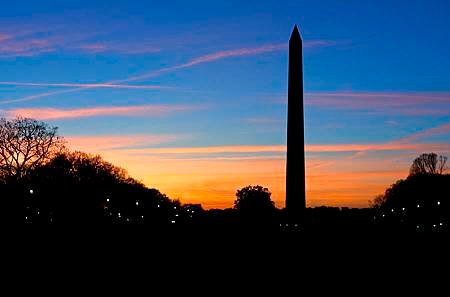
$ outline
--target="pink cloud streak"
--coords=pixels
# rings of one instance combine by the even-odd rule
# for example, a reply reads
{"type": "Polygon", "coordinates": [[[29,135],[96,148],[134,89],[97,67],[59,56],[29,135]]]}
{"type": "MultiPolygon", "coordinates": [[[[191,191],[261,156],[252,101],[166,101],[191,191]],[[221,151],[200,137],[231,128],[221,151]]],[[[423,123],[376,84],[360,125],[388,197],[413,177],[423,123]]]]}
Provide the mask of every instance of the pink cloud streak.
{"type": "Polygon", "coordinates": [[[5,34],[0,33],[0,42],[7,40],[11,38],[11,35],[5,34]]]}
{"type": "Polygon", "coordinates": [[[41,120],[45,120],[68,119],[89,117],[108,116],[131,116],[135,117],[144,116],[161,116],[179,112],[187,111],[202,108],[202,106],[190,105],[139,105],[135,106],[104,106],[89,108],[63,109],[51,108],[28,108],[7,110],[2,112],[8,117],[14,117],[19,116],[33,118],[41,120]]]}
{"type": "Polygon", "coordinates": [[[129,89],[147,89],[151,90],[162,89],[168,89],[172,87],[156,85],[134,85],[112,84],[98,84],[92,83],[94,84],[70,83],[40,83],[18,82],[0,82],[0,85],[26,86],[49,87],[75,87],[98,88],[106,88],[129,89]]]}
{"type": "Polygon", "coordinates": [[[92,54],[105,53],[111,53],[124,54],[135,55],[155,53],[161,51],[161,49],[154,46],[150,44],[141,43],[137,44],[125,44],[103,43],[89,43],[85,44],[78,45],[73,47],[73,49],[82,51],[86,53],[92,54]]]}
{"type": "Polygon", "coordinates": [[[7,58],[11,57],[26,56],[33,56],[41,54],[55,51],[56,49],[54,45],[51,40],[45,39],[39,39],[35,38],[23,40],[15,40],[13,36],[6,36],[6,39],[1,40],[0,47],[0,57],[7,58]]]}
{"type": "Polygon", "coordinates": [[[450,123],[448,123],[435,127],[423,130],[412,134],[397,141],[400,143],[404,143],[411,142],[418,139],[437,135],[446,134],[450,134],[450,123]]]}
{"type": "Polygon", "coordinates": [[[66,136],[65,139],[69,147],[73,150],[78,150],[98,153],[105,151],[134,147],[147,146],[171,142],[183,138],[183,136],[175,135],[142,135],[139,134],[135,135],[94,135],[66,136]]]}
{"type": "MultiPolygon", "coordinates": [[[[253,48],[244,48],[221,51],[192,59],[185,63],[152,71],[136,76],[129,77],[125,79],[106,82],[99,84],[104,85],[120,84],[159,76],[166,73],[194,66],[199,64],[213,62],[222,59],[233,57],[254,55],[281,50],[288,48],[286,44],[270,44],[253,48]]],[[[40,98],[61,94],[77,92],[86,89],[95,88],[97,87],[82,84],[84,85],[78,88],[53,92],[47,92],[28,96],[16,99],[9,99],[0,101],[0,104],[5,104],[28,101],[40,98]]],[[[305,42],[305,47],[327,46],[337,44],[332,41],[317,40],[319,41],[313,41],[305,42]]]]}
{"type": "MultiPolygon", "coordinates": [[[[375,151],[408,151],[445,150],[450,150],[450,145],[437,143],[427,144],[386,143],[382,144],[340,144],[310,145],[306,145],[305,148],[306,152],[311,153],[327,153],[350,152],[375,151]]],[[[246,146],[238,145],[236,146],[217,146],[195,147],[177,147],[141,149],[133,151],[136,153],[153,154],[206,154],[229,153],[286,153],[286,145],[250,145],[246,146]]]]}
{"type": "Polygon", "coordinates": [[[244,48],[229,50],[221,51],[214,53],[198,57],[184,64],[179,65],[179,68],[183,68],[193,66],[198,64],[210,62],[226,58],[253,55],[270,52],[282,50],[286,49],[288,45],[284,44],[279,44],[265,45],[260,47],[252,48],[244,48]]]}
{"type": "Polygon", "coordinates": [[[336,92],[332,93],[305,93],[307,105],[330,109],[355,110],[359,110],[371,112],[390,112],[408,115],[442,115],[450,113],[450,93],[389,93],[375,92],[371,93],[363,92],[336,92]]]}
{"type": "Polygon", "coordinates": [[[107,42],[103,43],[90,43],[85,41],[99,34],[96,32],[83,33],[75,32],[63,32],[54,28],[29,29],[21,31],[14,27],[11,32],[0,32],[0,58],[30,57],[51,52],[60,51],[71,52],[76,51],[91,54],[105,53],[130,54],[141,54],[154,53],[161,50],[149,43],[144,43],[140,42],[135,44],[107,42]]]}

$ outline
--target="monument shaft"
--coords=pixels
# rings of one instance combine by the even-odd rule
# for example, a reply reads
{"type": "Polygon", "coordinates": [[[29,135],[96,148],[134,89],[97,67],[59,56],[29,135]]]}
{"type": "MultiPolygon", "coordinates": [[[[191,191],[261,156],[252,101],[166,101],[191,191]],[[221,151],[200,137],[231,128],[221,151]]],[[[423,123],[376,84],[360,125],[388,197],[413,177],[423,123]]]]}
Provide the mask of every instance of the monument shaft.
{"type": "Polygon", "coordinates": [[[297,26],[295,26],[289,42],[289,59],[288,82],[288,108],[287,131],[287,154],[286,177],[286,208],[291,217],[299,217],[302,211],[306,206],[305,175],[304,129],[303,90],[303,74],[302,51],[302,41],[297,26]]]}

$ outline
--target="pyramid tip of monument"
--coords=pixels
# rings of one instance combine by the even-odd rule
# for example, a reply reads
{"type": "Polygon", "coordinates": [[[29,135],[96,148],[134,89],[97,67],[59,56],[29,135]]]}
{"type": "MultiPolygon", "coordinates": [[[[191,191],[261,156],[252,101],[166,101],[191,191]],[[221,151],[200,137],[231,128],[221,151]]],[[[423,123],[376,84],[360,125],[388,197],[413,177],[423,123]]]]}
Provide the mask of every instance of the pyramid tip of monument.
{"type": "Polygon", "coordinates": [[[293,38],[297,38],[301,39],[300,33],[298,28],[297,24],[294,24],[294,27],[292,31],[291,38],[291,39],[293,38]]]}

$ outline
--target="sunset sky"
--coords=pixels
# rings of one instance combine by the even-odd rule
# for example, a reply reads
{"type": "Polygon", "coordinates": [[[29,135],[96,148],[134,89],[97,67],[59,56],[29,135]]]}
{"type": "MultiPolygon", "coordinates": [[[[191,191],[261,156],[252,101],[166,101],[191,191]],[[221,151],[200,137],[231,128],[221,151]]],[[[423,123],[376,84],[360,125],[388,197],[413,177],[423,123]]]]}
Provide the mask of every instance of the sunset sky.
{"type": "Polygon", "coordinates": [[[288,41],[293,25],[298,23],[304,42],[305,131],[306,142],[307,206],[329,205],[334,206],[365,207],[371,199],[397,180],[405,177],[414,158],[424,152],[436,152],[450,157],[450,2],[446,0],[397,0],[363,1],[359,0],[225,1],[79,1],[17,1],[2,2],[0,12],[0,116],[10,118],[20,115],[45,121],[58,127],[71,149],[101,154],[106,160],[125,168],[130,175],[182,202],[202,203],[205,208],[232,207],[236,190],[244,186],[260,184],[269,188],[278,207],[284,207],[288,41]]]}

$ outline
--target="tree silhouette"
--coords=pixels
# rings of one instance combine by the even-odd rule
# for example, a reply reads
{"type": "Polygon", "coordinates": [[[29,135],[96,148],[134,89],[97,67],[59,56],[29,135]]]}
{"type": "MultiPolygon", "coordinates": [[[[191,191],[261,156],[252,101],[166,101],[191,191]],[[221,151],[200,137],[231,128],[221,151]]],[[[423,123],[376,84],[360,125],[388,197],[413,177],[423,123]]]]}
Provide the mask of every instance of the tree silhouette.
{"type": "Polygon", "coordinates": [[[42,166],[35,169],[29,176],[26,187],[33,190],[33,195],[27,195],[26,208],[29,212],[26,216],[28,221],[37,221],[76,225],[89,224],[134,224],[147,223],[168,224],[176,217],[180,216],[178,204],[169,200],[166,196],[155,189],[148,189],[143,184],[128,176],[125,170],[105,161],[99,156],[79,152],[67,153],[59,154],[49,162],[42,166]]]}
{"type": "Polygon", "coordinates": [[[1,117],[0,121],[0,178],[17,180],[26,176],[29,171],[34,169],[49,161],[53,156],[61,151],[64,147],[62,138],[57,135],[57,128],[49,126],[45,123],[31,119],[19,117],[10,121],[1,117]]]}
{"type": "Polygon", "coordinates": [[[271,194],[268,189],[258,185],[259,186],[248,186],[241,189],[236,192],[236,199],[234,202],[234,209],[245,215],[255,216],[266,215],[271,213],[275,210],[275,206],[273,202],[270,198],[271,194]]]}
{"type": "Polygon", "coordinates": [[[434,153],[425,153],[416,158],[413,163],[410,169],[410,175],[433,174],[443,174],[446,168],[447,157],[443,156],[439,156],[434,153]]]}
{"type": "Polygon", "coordinates": [[[377,222],[391,229],[399,228],[418,231],[439,231],[448,230],[447,223],[450,217],[450,205],[448,199],[448,194],[450,182],[450,175],[446,174],[439,174],[443,171],[438,163],[447,158],[439,158],[434,154],[423,154],[416,159],[411,168],[411,174],[404,180],[400,180],[388,188],[383,195],[377,196],[372,203],[372,207],[376,209],[378,214],[376,217],[377,222]]]}

